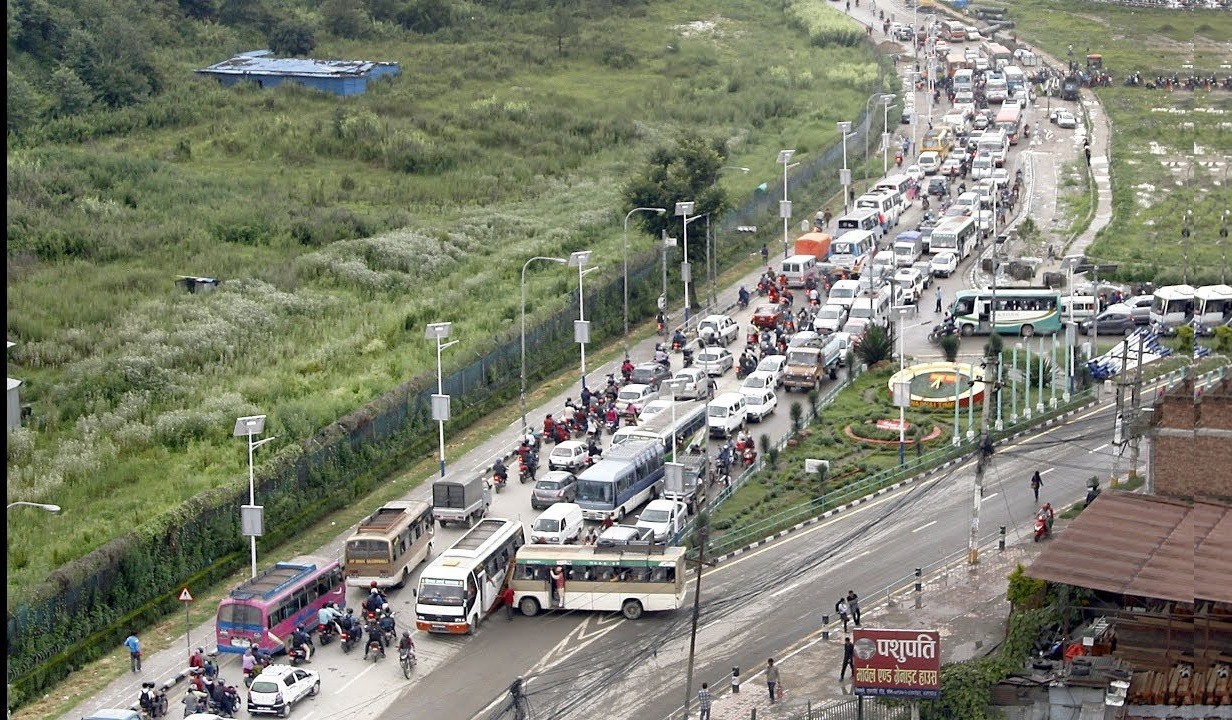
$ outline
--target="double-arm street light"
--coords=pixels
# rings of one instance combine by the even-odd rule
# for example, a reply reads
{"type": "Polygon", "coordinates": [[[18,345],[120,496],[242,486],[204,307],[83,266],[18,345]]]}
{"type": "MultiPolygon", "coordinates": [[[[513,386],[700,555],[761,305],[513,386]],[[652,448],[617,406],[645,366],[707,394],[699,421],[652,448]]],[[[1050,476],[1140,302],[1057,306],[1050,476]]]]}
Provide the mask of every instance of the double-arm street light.
{"type": "Polygon", "coordinates": [[[675,202],[674,215],[682,218],[683,232],[683,260],[681,264],[681,275],[684,287],[684,324],[688,323],[690,312],[690,300],[689,291],[691,268],[688,257],[688,223],[695,206],[695,201],[675,202]]]}
{"type": "Polygon", "coordinates": [[[881,98],[880,102],[888,104],[893,102],[895,98],[895,94],[877,92],[871,95],[866,102],[865,121],[865,149],[864,156],[865,180],[869,179],[867,161],[869,152],[868,143],[871,132],[871,104],[874,99],[881,98]]]}
{"type": "Polygon", "coordinates": [[[251,578],[256,579],[257,567],[256,538],[263,534],[263,507],[255,505],[254,455],[254,449],[273,440],[275,435],[255,442],[253,438],[263,432],[266,415],[237,417],[233,433],[234,437],[247,437],[250,498],[249,505],[241,507],[241,524],[242,534],[250,536],[250,564],[251,578]]]}
{"type": "Polygon", "coordinates": [[[444,437],[444,423],[450,419],[450,396],[443,393],[442,351],[459,341],[453,341],[445,343],[441,342],[450,335],[452,323],[448,322],[428,323],[425,333],[425,339],[436,339],[437,373],[438,387],[437,394],[433,395],[431,405],[432,419],[438,421],[438,440],[440,473],[441,477],[445,476],[446,466],[444,437]]]}
{"type": "Polygon", "coordinates": [[[788,258],[788,226],[792,213],[791,202],[788,198],[788,170],[795,164],[789,164],[791,158],[796,151],[792,148],[779,151],[776,162],[783,165],[783,199],[780,205],[780,215],[783,221],[783,244],[784,258],[788,258]]]}
{"type": "Polygon", "coordinates": [[[839,121],[837,124],[842,137],[843,159],[843,164],[840,174],[840,183],[843,187],[844,215],[849,211],[851,176],[851,172],[848,167],[847,152],[847,139],[857,134],[852,131],[852,123],[849,121],[839,121]]]}
{"type": "Polygon", "coordinates": [[[623,272],[623,315],[624,325],[623,330],[624,334],[623,341],[625,358],[629,356],[629,301],[628,254],[629,250],[628,227],[630,216],[637,212],[651,212],[662,215],[668,211],[664,208],[656,207],[636,207],[628,212],[624,220],[624,249],[623,272]]]}
{"type": "Polygon", "coordinates": [[[579,320],[575,322],[575,341],[580,345],[581,373],[581,391],[586,390],[586,345],[589,340],[589,323],[585,320],[584,305],[583,276],[587,273],[598,270],[598,266],[586,268],[591,255],[590,250],[572,252],[567,262],[569,266],[578,268],[579,286],[579,320]]]}
{"type": "Polygon", "coordinates": [[[520,403],[522,426],[522,434],[524,435],[530,430],[527,424],[526,393],[526,297],[526,271],[530,264],[537,261],[552,262],[563,265],[569,262],[566,258],[540,256],[536,256],[529,259],[524,263],[521,274],[521,355],[520,392],[520,403]]]}

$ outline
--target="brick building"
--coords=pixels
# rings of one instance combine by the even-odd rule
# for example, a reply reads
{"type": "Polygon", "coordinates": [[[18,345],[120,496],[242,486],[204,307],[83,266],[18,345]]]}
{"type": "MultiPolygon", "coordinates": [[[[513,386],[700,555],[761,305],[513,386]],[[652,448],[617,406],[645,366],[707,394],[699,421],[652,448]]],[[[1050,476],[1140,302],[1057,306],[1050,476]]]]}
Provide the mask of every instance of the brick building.
{"type": "Polygon", "coordinates": [[[1232,498],[1232,380],[1226,377],[1221,382],[1208,387],[1195,397],[1194,384],[1188,381],[1165,393],[1155,405],[1150,433],[1152,439],[1149,456],[1149,472],[1155,494],[1183,498],[1205,497],[1232,498]]]}

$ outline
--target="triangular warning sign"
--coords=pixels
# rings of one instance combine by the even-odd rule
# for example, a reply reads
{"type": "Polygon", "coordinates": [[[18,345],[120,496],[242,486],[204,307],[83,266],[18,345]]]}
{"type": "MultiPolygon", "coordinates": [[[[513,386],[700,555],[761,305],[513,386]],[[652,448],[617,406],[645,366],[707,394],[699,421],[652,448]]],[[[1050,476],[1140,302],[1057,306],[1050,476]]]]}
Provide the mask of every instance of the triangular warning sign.
{"type": "Polygon", "coordinates": [[[186,587],[181,590],[179,595],[178,600],[184,602],[190,602],[194,600],[188,589],[186,587]]]}

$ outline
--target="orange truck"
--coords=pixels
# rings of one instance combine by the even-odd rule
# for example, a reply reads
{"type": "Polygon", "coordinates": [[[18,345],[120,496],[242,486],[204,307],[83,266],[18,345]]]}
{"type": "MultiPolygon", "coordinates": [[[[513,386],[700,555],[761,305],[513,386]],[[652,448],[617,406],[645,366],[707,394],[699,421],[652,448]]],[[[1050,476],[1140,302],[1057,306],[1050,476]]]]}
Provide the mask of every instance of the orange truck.
{"type": "Polygon", "coordinates": [[[793,255],[808,255],[814,257],[819,265],[824,263],[829,259],[831,241],[831,237],[828,233],[814,232],[808,232],[796,239],[793,255]]]}

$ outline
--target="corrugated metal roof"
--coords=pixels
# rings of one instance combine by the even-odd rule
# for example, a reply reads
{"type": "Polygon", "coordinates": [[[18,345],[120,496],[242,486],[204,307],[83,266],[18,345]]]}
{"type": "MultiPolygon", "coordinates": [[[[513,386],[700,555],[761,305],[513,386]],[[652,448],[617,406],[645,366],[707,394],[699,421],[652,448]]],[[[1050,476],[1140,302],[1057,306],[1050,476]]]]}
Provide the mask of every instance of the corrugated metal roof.
{"type": "Polygon", "coordinates": [[[397,67],[397,63],[379,63],[370,61],[350,60],[325,60],[306,58],[279,58],[248,54],[243,54],[197,71],[203,73],[238,75],[268,75],[314,77],[358,77],[371,74],[376,68],[397,67]]]}
{"type": "Polygon", "coordinates": [[[1048,544],[1028,569],[1029,576],[1109,592],[1188,603],[1200,599],[1232,603],[1232,514],[1228,505],[1206,502],[1190,505],[1182,501],[1108,490],[1048,544]]]}

